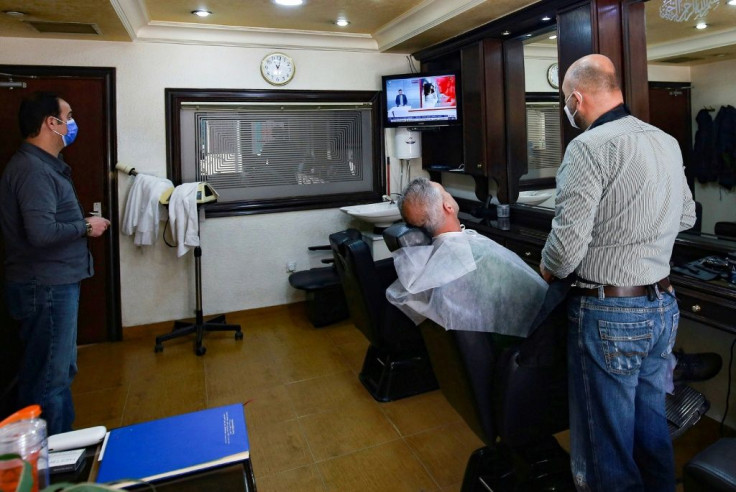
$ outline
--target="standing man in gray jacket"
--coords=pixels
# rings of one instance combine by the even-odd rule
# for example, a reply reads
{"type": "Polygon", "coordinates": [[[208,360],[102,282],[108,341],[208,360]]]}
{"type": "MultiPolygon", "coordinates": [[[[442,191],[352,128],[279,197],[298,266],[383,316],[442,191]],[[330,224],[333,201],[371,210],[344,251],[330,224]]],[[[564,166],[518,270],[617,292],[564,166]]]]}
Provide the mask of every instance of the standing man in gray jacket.
{"type": "Polygon", "coordinates": [[[109,219],[93,216],[85,217],[71,178],[71,169],[63,160],[59,152],[76,139],[77,126],[69,103],[52,92],[36,92],[22,102],[19,111],[20,130],[25,141],[10,160],[0,180],[0,227],[5,245],[5,300],[11,316],[18,321],[23,351],[18,381],[19,406],[40,404],[50,435],[71,430],[74,414],[70,386],[77,371],[76,360],[77,321],[81,280],[93,275],[93,263],[87,244],[88,238],[100,237],[110,225],[109,219]]]}
{"type": "Polygon", "coordinates": [[[674,457],[665,414],[665,380],[674,366],[672,352],[680,314],[669,278],[669,263],[676,235],[695,224],[694,203],[684,175],[682,157],[676,140],[660,130],[628,114],[612,61],[603,55],[589,55],[574,62],[567,71],[562,85],[565,112],[572,126],[586,130],[569,144],[557,175],[556,209],[551,232],[542,253],[541,273],[547,281],[577,273],[577,285],[568,306],[568,361],[572,471],[578,491],[674,492],[675,488],[674,457]]]}

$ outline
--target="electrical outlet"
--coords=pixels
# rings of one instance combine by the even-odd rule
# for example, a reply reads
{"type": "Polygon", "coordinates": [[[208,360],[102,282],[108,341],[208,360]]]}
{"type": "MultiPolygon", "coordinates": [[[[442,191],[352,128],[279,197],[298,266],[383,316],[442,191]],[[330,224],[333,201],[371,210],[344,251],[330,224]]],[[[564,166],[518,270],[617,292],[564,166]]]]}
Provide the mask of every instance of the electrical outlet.
{"type": "Polygon", "coordinates": [[[295,261],[289,261],[287,264],[287,272],[290,273],[295,272],[297,267],[297,262],[295,261]]]}

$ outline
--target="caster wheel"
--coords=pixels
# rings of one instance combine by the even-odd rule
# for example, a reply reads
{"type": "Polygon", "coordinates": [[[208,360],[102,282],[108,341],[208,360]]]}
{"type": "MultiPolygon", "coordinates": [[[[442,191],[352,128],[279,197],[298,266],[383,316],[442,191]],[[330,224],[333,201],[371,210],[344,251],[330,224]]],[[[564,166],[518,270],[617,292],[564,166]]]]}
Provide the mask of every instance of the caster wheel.
{"type": "Polygon", "coordinates": [[[241,332],[235,332],[235,340],[242,340],[243,338],[243,333],[241,332]]]}
{"type": "Polygon", "coordinates": [[[206,347],[202,346],[198,347],[195,350],[196,355],[201,356],[205,354],[206,352],[206,347]]]}
{"type": "Polygon", "coordinates": [[[156,353],[163,352],[163,345],[161,344],[156,344],[154,348],[154,352],[156,353]]]}

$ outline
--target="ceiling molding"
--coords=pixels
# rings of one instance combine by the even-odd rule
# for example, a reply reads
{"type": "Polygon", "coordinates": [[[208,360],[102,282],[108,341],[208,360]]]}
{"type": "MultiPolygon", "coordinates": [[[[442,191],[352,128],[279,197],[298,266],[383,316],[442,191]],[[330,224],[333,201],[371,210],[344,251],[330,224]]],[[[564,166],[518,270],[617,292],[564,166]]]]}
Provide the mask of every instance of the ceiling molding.
{"type": "Polygon", "coordinates": [[[111,0],[114,8],[132,39],[137,42],[148,42],[197,45],[233,46],[242,47],[262,47],[272,49],[305,49],[339,51],[378,52],[378,46],[373,37],[368,34],[340,33],[331,32],[261,28],[190,23],[165,22],[151,21],[148,15],[144,0],[111,0]]]}
{"type": "Polygon", "coordinates": [[[485,2],[485,0],[427,0],[378,29],[373,35],[378,45],[378,49],[383,52],[411,39],[422,33],[447,21],[485,2]]]}
{"type": "Polygon", "coordinates": [[[704,33],[696,37],[692,37],[678,41],[648,46],[647,51],[647,57],[649,61],[655,61],[697,52],[733,45],[736,41],[736,29],[730,29],[708,34],[704,33]]]}

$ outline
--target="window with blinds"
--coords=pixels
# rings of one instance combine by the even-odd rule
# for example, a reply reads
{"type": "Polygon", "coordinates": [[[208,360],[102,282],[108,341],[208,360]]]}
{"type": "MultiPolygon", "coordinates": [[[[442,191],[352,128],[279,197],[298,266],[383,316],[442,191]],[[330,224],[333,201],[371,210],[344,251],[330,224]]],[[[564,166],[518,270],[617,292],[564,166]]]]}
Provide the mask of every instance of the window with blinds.
{"type": "Polygon", "coordinates": [[[523,178],[524,180],[548,178],[554,178],[562,158],[561,145],[559,102],[526,102],[527,117],[528,163],[528,172],[523,178]]]}
{"type": "Polygon", "coordinates": [[[262,101],[181,102],[179,106],[180,166],[181,182],[206,181],[219,193],[218,203],[213,209],[222,212],[245,213],[339,206],[349,202],[380,198],[382,180],[379,152],[376,100],[262,101]]]}

